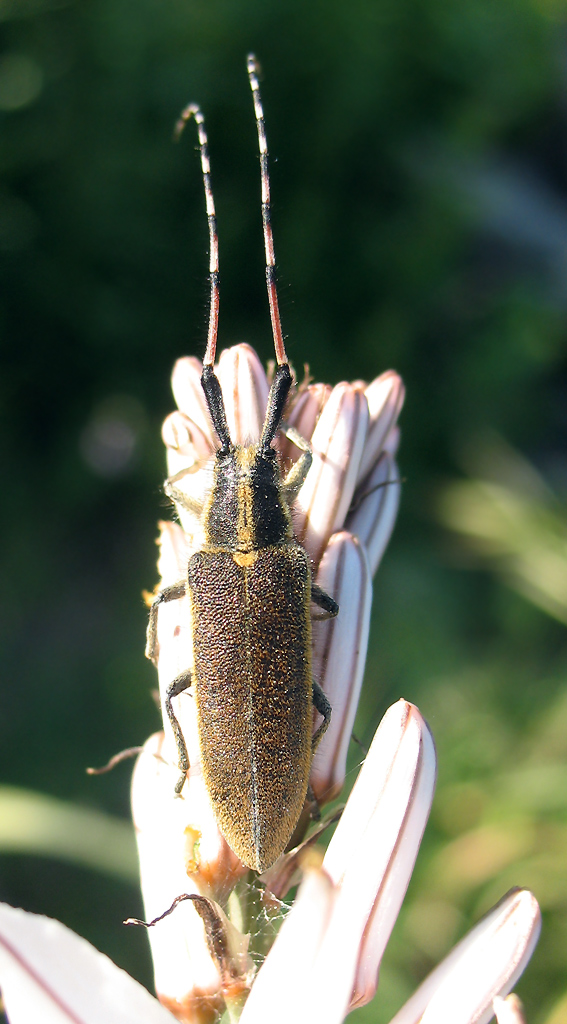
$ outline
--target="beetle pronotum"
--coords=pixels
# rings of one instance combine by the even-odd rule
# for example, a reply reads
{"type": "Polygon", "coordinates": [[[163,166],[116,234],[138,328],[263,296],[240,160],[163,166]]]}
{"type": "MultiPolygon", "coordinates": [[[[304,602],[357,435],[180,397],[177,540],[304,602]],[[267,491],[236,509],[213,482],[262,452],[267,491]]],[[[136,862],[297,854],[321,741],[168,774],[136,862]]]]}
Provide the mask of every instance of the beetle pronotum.
{"type": "Polygon", "coordinates": [[[311,602],[319,606],[328,617],[336,615],[339,607],[312,579],[309,557],[294,537],[290,510],[313,460],[309,444],[293,431],[286,432],[303,453],[283,480],[273,444],[293,380],[283,340],[276,287],[266,135],[255,56],[248,57],[248,74],[253,96],[261,163],[262,211],[268,297],[277,366],[269,394],[261,439],[247,446],[235,445],[230,437],[220,385],[214,371],[219,311],[218,242],[204,119],[199,107],[191,104],[183,112],[176,128],[178,135],[191,117],[197,124],[210,239],[210,305],[208,335],[201,382],[214,429],[220,444],[214,457],[213,485],[203,506],[176,486],[176,478],[165,481],[164,492],[180,506],[202,518],[204,545],[189,558],[186,579],[157,593],[150,609],[146,655],[157,664],[157,617],[160,604],[189,595],[192,615],[193,666],[174,679],[166,689],[165,708],[175,736],[181,774],[175,790],[180,795],[189,766],[186,745],[171,700],[191,686],[196,704],[202,771],[218,825],[228,843],[245,865],[261,872],[269,867],[288,846],[305,802],[313,753],[329,722],[332,707],[311,675],[311,602]],[[323,723],[313,732],[313,705],[323,717],[323,723]]]}

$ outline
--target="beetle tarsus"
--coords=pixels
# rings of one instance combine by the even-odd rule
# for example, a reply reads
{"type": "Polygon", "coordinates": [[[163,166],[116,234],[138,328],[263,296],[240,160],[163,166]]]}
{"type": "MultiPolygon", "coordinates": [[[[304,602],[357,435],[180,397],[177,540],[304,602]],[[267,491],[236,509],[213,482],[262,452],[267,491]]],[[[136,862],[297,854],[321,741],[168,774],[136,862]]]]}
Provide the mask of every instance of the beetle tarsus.
{"type": "Polygon", "coordinates": [[[293,428],[285,428],[283,431],[286,437],[304,453],[291,467],[282,485],[283,493],[286,501],[288,505],[293,504],[305,480],[313,462],[313,457],[311,445],[293,428]]]}
{"type": "Polygon", "coordinates": [[[325,694],[319,684],[314,681],[312,695],[313,704],[317,712],[322,716],[324,720],[313,736],[312,741],[312,752],[314,754],[324,734],[330,723],[332,711],[332,707],[325,694]]]}
{"type": "Polygon", "coordinates": [[[186,773],[182,772],[174,788],[174,793],[175,797],[180,797],[184,785],[186,781],[186,773]]]}
{"type": "Polygon", "coordinates": [[[174,477],[166,479],[163,486],[164,493],[173,501],[180,506],[186,511],[194,515],[200,516],[203,510],[203,504],[174,486],[174,482],[182,475],[188,475],[185,473],[178,474],[174,477]]]}
{"type": "Polygon", "coordinates": [[[338,603],[320,587],[315,583],[311,583],[311,601],[323,610],[324,614],[312,617],[317,621],[325,620],[336,617],[339,611],[338,603]]]}
{"type": "Polygon", "coordinates": [[[157,640],[157,623],[158,611],[161,604],[184,597],[186,592],[186,583],[183,581],[164,588],[157,593],[150,607],[149,619],[146,637],[146,645],[145,656],[152,661],[154,665],[157,665],[159,650],[157,640]]]}
{"type": "Polygon", "coordinates": [[[178,764],[181,774],[175,786],[175,795],[180,796],[190,765],[185,740],[180,726],[171,703],[172,698],[178,696],[190,688],[192,680],[191,670],[187,670],[172,681],[167,688],[164,703],[173,732],[178,753],[178,764]]]}

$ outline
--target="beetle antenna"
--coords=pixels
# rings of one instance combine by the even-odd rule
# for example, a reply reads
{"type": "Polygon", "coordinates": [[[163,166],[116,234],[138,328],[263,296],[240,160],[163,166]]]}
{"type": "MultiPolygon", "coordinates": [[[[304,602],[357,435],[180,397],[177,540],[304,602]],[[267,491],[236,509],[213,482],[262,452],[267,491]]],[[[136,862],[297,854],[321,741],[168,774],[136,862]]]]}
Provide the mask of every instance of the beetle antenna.
{"type": "Polygon", "coordinates": [[[268,166],[268,151],[264,115],[258,78],[260,67],[254,54],[248,54],[247,67],[250,85],[252,92],[258,136],[260,156],[262,200],[262,213],[266,266],[266,280],[276,359],[279,366],[288,363],[282,332],[276,284],[275,258],[271,217],[270,184],[268,166]]]}
{"type": "Polygon", "coordinates": [[[203,363],[203,369],[201,381],[215,430],[221,443],[221,452],[227,452],[231,445],[221,388],[214,371],[218,330],[219,306],[219,259],[216,214],[211,182],[208,140],[204,124],[204,117],[199,106],[195,104],[189,104],[182,112],[175,126],[173,139],[179,139],[188,121],[193,118],[197,126],[209,232],[209,255],[210,301],[207,345],[203,363]]]}
{"type": "Polygon", "coordinates": [[[204,117],[199,106],[195,104],[189,104],[182,112],[175,126],[174,133],[174,140],[178,141],[188,121],[193,118],[197,126],[202,171],[209,231],[209,252],[210,302],[207,346],[203,362],[204,366],[213,366],[215,361],[218,328],[219,306],[219,259],[216,214],[211,182],[208,140],[204,124],[204,117]]]}

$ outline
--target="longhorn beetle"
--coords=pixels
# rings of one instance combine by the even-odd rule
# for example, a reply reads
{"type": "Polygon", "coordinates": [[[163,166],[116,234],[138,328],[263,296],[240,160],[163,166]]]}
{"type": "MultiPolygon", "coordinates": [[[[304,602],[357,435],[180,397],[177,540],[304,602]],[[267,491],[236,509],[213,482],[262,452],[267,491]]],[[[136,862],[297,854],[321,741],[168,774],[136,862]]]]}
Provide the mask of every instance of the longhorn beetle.
{"type": "Polygon", "coordinates": [[[175,792],[180,795],[189,765],[185,742],[171,700],[191,686],[195,701],[203,775],[218,825],[230,846],[246,866],[262,873],[288,846],[306,799],[312,756],[330,720],[331,707],[321,688],[312,680],[310,603],[318,605],[329,618],[339,613],[337,603],[313,582],[309,557],[293,535],[290,508],[312,464],[311,446],[294,431],[286,432],[303,453],[283,480],[273,444],[293,380],[283,341],[276,289],[266,134],[255,57],[250,54],[247,64],[259,140],[267,287],[277,367],[271,386],[261,438],[247,447],[234,444],[229,433],[220,384],[214,371],[219,305],[218,242],[204,119],[199,107],[191,104],[183,112],[175,129],[178,135],[191,117],[197,124],[210,239],[210,304],[208,337],[201,382],[219,446],[214,457],[213,485],[203,508],[174,485],[177,478],[165,481],[164,491],[178,505],[202,517],[204,547],[189,558],[186,579],[157,593],[150,608],[146,656],[158,663],[157,620],[159,605],[189,595],[192,615],[193,666],[169,683],[164,704],[175,736],[181,773],[175,792]],[[313,706],[323,716],[323,722],[312,736],[313,706]]]}

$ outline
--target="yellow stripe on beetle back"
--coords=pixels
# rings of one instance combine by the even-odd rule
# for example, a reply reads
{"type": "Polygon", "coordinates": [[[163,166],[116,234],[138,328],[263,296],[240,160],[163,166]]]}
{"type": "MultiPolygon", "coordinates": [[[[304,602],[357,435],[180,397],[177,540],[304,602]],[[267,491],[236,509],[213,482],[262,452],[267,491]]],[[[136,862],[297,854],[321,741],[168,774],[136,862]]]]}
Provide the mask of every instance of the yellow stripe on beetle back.
{"type": "Polygon", "coordinates": [[[249,568],[255,563],[258,557],[258,550],[254,550],[249,552],[235,552],[232,557],[235,563],[241,567],[249,568]]]}
{"type": "Polygon", "coordinates": [[[242,551],[250,551],[254,546],[253,517],[253,492],[249,475],[255,461],[257,445],[237,449],[236,456],[240,469],[246,474],[238,487],[237,547],[242,551]]]}

